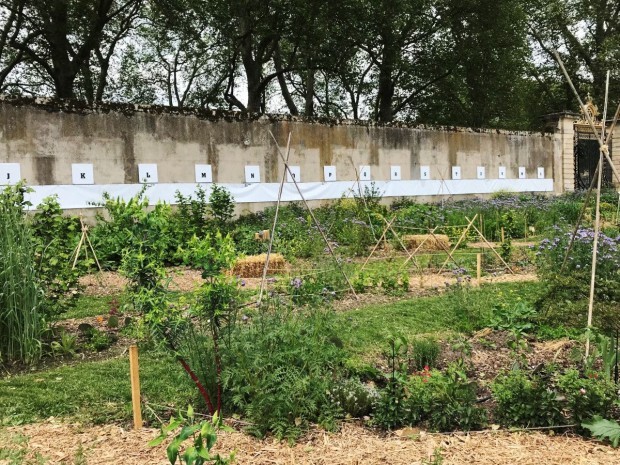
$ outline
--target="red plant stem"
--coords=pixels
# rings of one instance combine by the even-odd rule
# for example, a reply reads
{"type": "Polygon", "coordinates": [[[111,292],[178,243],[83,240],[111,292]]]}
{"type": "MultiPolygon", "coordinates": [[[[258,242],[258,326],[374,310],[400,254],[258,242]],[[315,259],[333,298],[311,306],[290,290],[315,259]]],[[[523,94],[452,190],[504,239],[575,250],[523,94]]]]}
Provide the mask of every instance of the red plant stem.
{"type": "Polygon", "coordinates": [[[208,393],[196,375],[191,369],[189,365],[187,364],[183,358],[177,357],[178,360],[189,375],[196,385],[206,403],[209,410],[210,415],[215,415],[215,410],[211,401],[210,397],[208,393]]]}

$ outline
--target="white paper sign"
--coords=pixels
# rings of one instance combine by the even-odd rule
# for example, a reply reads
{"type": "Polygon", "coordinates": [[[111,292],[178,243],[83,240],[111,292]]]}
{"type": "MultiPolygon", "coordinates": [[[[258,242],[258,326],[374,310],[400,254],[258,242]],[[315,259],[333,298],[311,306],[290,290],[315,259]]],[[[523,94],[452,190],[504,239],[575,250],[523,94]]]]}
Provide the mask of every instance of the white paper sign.
{"type": "Polygon", "coordinates": [[[260,183],[260,167],[256,165],[248,165],[250,166],[245,166],[245,182],[248,183],[260,183]]]}
{"type": "Polygon", "coordinates": [[[359,180],[362,181],[370,181],[371,179],[371,175],[370,166],[366,165],[361,165],[359,168],[359,180]]]}
{"type": "Polygon", "coordinates": [[[460,180],[461,178],[461,167],[459,166],[452,166],[452,179],[455,180],[460,180]]]}
{"type": "Polygon", "coordinates": [[[334,166],[324,166],[324,181],[327,182],[332,182],[337,180],[336,175],[336,167],[334,166]]]}
{"type": "Polygon", "coordinates": [[[526,179],[526,168],[524,167],[519,167],[518,171],[519,175],[519,179],[526,179]]]}
{"type": "Polygon", "coordinates": [[[138,164],[139,180],[140,183],[158,183],[158,177],[157,164],[138,164]]]}
{"type": "Polygon", "coordinates": [[[18,183],[21,179],[20,163],[0,163],[0,185],[12,185],[18,183]]]}
{"type": "Polygon", "coordinates": [[[295,181],[297,183],[301,182],[301,173],[300,166],[290,166],[289,164],[289,170],[287,170],[286,176],[287,182],[291,183],[295,181]]]}
{"type": "Polygon", "coordinates": [[[90,185],[94,184],[94,172],[92,164],[72,164],[72,184],[81,185],[90,185]]]}
{"type": "Polygon", "coordinates": [[[477,169],[477,179],[485,179],[486,174],[485,171],[485,167],[483,166],[478,166],[477,169]]]}
{"type": "Polygon", "coordinates": [[[429,180],[430,178],[430,167],[428,166],[421,166],[420,169],[420,179],[423,180],[429,180]]]}
{"type": "Polygon", "coordinates": [[[538,179],[544,179],[545,177],[545,168],[543,167],[538,167],[537,169],[538,179]]]}
{"type": "Polygon", "coordinates": [[[498,178],[501,179],[506,179],[506,167],[504,166],[500,166],[498,170],[498,178]]]}
{"type": "Polygon", "coordinates": [[[195,164],[195,179],[196,183],[213,183],[212,176],[212,166],[208,164],[195,164]]]}
{"type": "Polygon", "coordinates": [[[399,166],[391,166],[390,171],[391,169],[391,180],[401,180],[401,167],[399,166]]]}

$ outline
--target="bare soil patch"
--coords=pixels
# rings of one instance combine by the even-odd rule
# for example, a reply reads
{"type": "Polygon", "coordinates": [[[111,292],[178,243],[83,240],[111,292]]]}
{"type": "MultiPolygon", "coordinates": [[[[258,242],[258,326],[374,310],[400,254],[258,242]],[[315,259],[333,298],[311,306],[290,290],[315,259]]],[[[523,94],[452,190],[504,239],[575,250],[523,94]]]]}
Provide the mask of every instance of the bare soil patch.
{"type": "MultiPolygon", "coordinates": [[[[236,464],[292,465],[296,464],[337,465],[413,465],[426,463],[437,450],[442,456],[444,465],[468,464],[521,465],[614,465],[620,462],[620,452],[600,443],[566,435],[553,436],[539,432],[513,432],[491,431],[467,434],[428,434],[409,427],[388,436],[381,436],[372,431],[353,424],[345,424],[338,433],[329,433],[316,429],[293,446],[271,439],[259,440],[240,432],[219,434],[216,449],[224,454],[236,450],[236,464]]],[[[28,449],[32,455],[37,452],[47,459],[47,464],[72,464],[80,446],[87,464],[121,465],[166,464],[165,445],[152,448],[146,444],[159,433],[155,429],[130,430],[114,425],[86,427],[75,424],[64,424],[53,421],[8,429],[0,433],[2,444],[11,445],[11,437],[20,434],[29,437],[28,449]]],[[[7,461],[0,460],[0,465],[7,465],[7,461]]]]}

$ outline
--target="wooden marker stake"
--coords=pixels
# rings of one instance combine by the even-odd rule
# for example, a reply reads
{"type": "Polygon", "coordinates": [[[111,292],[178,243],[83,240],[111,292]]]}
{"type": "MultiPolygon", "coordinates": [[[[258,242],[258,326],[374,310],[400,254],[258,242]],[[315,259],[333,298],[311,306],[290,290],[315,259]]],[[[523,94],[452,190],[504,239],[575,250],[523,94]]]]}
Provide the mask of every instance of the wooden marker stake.
{"type": "Polygon", "coordinates": [[[477,278],[478,286],[482,285],[481,284],[481,269],[482,255],[481,253],[477,253],[477,278]]]}
{"type": "Polygon", "coordinates": [[[138,349],[135,344],[130,346],[129,350],[130,368],[131,389],[132,395],[132,402],[134,422],[134,429],[138,430],[142,429],[141,403],[140,394],[139,366],[138,355],[138,349]]]}

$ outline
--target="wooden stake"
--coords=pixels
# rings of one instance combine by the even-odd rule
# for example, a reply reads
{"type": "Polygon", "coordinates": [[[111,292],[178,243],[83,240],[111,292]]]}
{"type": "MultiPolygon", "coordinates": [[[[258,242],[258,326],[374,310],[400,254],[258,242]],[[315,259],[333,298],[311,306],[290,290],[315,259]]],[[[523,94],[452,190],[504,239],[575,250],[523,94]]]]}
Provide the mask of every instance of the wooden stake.
{"type": "Polygon", "coordinates": [[[482,259],[482,255],[481,253],[477,253],[477,282],[479,287],[481,284],[481,269],[482,259]]]}
{"type": "Polygon", "coordinates": [[[360,272],[364,270],[366,266],[376,250],[377,250],[383,240],[386,239],[386,235],[388,230],[389,230],[392,223],[396,218],[395,214],[389,222],[387,222],[384,217],[383,219],[387,224],[383,230],[381,236],[371,251],[368,257],[367,257],[360,270],[360,272]]]}
{"type": "Polygon", "coordinates": [[[129,348],[130,371],[132,402],[134,422],[134,429],[139,430],[142,428],[141,403],[140,388],[139,371],[138,350],[137,345],[133,344],[129,348]]]}
{"type": "Polygon", "coordinates": [[[289,132],[287,144],[287,151],[286,158],[284,161],[285,167],[279,188],[279,189],[274,219],[271,231],[270,240],[264,266],[257,305],[260,305],[264,292],[270,257],[275,236],[275,232],[281,200],[282,194],[287,172],[286,167],[289,159],[290,153],[291,132],[289,132]]]}
{"type": "Polygon", "coordinates": [[[505,231],[503,225],[501,228],[501,243],[504,243],[505,241],[505,231]]]}
{"type": "Polygon", "coordinates": [[[478,215],[477,213],[472,219],[470,222],[468,219],[468,224],[466,228],[462,233],[457,242],[453,248],[451,252],[442,265],[438,273],[440,275],[444,268],[447,264],[450,259],[450,257],[458,248],[462,241],[466,238],[467,234],[471,228],[478,215]]]}
{"type": "Polygon", "coordinates": [[[293,176],[290,170],[290,168],[278,146],[277,141],[271,131],[268,132],[276,144],[276,148],[280,157],[284,162],[285,170],[291,173],[292,181],[307,210],[325,243],[335,264],[343,276],[356,300],[359,298],[334,252],[333,248],[326,235],[304,196],[296,180],[293,176]]]}
{"type": "MultiPolygon", "coordinates": [[[[472,226],[479,236],[504,265],[508,271],[512,274],[514,274],[513,270],[510,267],[506,262],[490,243],[488,241],[482,233],[475,225],[473,226],[472,226]]],[[[469,221],[469,220],[466,216],[465,218],[469,221]]]]}

